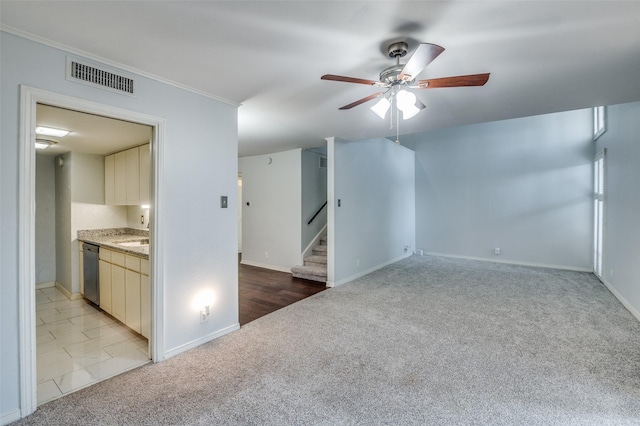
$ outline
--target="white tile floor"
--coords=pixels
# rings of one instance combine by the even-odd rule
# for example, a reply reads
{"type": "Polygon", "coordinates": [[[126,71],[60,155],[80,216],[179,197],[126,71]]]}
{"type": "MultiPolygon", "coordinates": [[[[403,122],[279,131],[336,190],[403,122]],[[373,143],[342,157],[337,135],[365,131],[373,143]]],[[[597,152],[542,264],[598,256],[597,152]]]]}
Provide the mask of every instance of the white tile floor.
{"type": "Polygon", "coordinates": [[[37,381],[38,387],[37,391],[38,405],[149,362],[148,349],[148,341],[119,322],[101,311],[83,299],[77,300],[68,300],[66,296],[54,287],[36,290],[36,311],[37,381]]]}

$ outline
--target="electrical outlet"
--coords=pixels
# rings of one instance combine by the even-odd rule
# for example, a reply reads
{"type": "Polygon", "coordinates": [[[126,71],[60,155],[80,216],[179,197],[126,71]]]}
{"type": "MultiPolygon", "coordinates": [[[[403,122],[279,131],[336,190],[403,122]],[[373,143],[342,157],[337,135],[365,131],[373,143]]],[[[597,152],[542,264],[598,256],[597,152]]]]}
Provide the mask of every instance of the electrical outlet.
{"type": "Polygon", "coordinates": [[[411,246],[412,245],[404,245],[404,251],[406,254],[409,250],[411,246]]]}
{"type": "Polygon", "coordinates": [[[144,215],[141,215],[141,219],[140,220],[141,224],[144,224],[144,215]]]}
{"type": "Polygon", "coordinates": [[[210,315],[210,309],[209,305],[205,306],[204,306],[202,310],[200,312],[200,322],[202,323],[207,321],[210,315]]]}
{"type": "Polygon", "coordinates": [[[269,258],[269,252],[267,251],[265,251],[264,255],[266,260],[267,259],[269,258]]]}
{"type": "Polygon", "coordinates": [[[494,250],[494,254],[496,255],[500,255],[501,253],[501,249],[499,248],[495,248],[494,250]]]}

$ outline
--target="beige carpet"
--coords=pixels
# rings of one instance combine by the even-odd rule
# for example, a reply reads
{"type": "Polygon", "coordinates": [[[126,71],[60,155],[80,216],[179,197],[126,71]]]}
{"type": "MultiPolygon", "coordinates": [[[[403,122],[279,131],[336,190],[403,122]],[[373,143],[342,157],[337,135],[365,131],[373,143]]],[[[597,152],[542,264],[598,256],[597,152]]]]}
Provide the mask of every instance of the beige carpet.
{"type": "Polygon", "coordinates": [[[142,367],[40,407],[36,413],[17,424],[194,425],[200,424],[347,425],[361,424],[482,425],[640,425],[640,324],[592,274],[431,257],[411,257],[356,281],[316,295],[246,325],[241,330],[159,364],[142,367]]]}

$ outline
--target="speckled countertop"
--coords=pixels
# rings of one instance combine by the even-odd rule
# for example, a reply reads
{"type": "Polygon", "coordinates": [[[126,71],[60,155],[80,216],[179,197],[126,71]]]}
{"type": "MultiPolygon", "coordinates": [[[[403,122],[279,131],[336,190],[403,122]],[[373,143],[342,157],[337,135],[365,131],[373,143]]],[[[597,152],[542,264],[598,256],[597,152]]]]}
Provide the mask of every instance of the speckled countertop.
{"type": "Polygon", "coordinates": [[[126,246],[117,244],[129,241],[136,241],[149,238],[149,231],[140,229],[130,228],[108,228],[106,229],[79,230],[77,234],[79,241],[94,244],[107,249],[120,251],[129,254],[135,255],[145,259],[149,259],[149,246],[126,246]]]}

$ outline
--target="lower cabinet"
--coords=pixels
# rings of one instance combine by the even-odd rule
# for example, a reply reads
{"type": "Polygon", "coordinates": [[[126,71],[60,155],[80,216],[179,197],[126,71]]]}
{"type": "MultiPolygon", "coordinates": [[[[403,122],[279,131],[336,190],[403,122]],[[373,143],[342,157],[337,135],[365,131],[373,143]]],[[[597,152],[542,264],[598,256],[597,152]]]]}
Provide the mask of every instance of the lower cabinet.
{"type": "Polygon", "coordinates": [[[111,281],[112,303],[112,315],[121,322],[125,322],[125,271],[124,267],[112,264],[111,267],[111,281]]]}
{"type": "Polygon", "coordinates": [[[83,296],[84,294],[84,258],[83,247],[84,243],[80,241],[78,241],[79,253],[79,276],[80,292],[83,296]]]}
{"type": "Polygon", "coordinates": [[[111,268],[111,264],[106,261],[101,259],[99,262],[99,272],[100,308],[106,312],[110,314],[112,313],[112,301],[111,268]]]}
{"type": "Polygon", "coordinates": [[[122,322],[135,331],[148,338],[150,333],[150,286],[148,273],[148,260],[111,250],[101,249],[100,254],[99,272],[100,276],[100,308],[122,322]]]}
{"type": "Polygon", "coordinates": [[[143,259],[141,271],[140,292],[141,299],[140,300],[141,333],[144,337],[149,338],[150,332],[150,324],[151,298],[148,261],[143,259]]]}
{"type": "Polygon", "coordinates": [[[125,324],[138,333],[141,333],[141,274],[138,272],[127,270],[126,272],[125,287],[125,324]]]}

